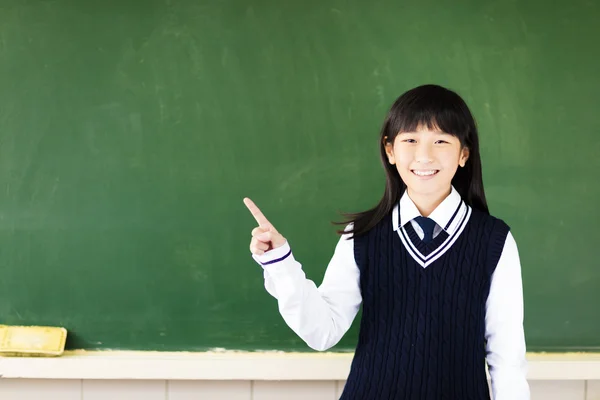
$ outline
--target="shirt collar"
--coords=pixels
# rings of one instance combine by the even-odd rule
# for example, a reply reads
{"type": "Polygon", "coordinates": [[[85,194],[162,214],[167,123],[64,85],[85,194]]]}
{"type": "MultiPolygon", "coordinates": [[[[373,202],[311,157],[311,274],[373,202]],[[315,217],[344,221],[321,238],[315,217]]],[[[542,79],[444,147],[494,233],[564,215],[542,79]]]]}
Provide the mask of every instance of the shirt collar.
{"type": "MultiPolygon", "coordinates": [[[[433,212],[428,217],[432,219],[442,228],[446,229],[446,226],[455,213],[462,200],[460,195],[452,185],[451,192],[433,212]]],[[[395,231],[410,221],[419,216],[421,216],[421,214],[407,192],[405,191],[398,204],[393,208],[392,216],[393,230],[395,231]]]]}

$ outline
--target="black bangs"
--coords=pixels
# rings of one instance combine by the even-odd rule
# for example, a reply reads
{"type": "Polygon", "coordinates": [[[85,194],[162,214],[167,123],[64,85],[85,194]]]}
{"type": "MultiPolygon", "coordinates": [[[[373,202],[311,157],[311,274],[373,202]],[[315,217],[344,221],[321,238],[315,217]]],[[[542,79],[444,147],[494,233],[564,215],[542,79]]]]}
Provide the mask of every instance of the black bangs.
{"type": "Polygon", "coordinates": [[[389,120],[386,134],[391,140],[400,132],[414,132],[419,128],[426,127],[431,130],[439,130],[458,137],[463,145],[468,145],[469,137],[475,128],[475,121],[467,106],[460,96],[452,91],[437,85],[423,85],[408,91],[398,98],[391,108],[388,116],[389,120]]]}

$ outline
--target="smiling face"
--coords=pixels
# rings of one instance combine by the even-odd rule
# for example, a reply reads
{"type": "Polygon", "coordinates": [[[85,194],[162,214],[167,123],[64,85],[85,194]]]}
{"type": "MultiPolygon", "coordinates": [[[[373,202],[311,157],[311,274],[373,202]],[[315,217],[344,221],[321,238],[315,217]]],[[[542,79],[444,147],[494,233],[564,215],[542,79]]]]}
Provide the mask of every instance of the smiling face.
{"type": "Polygon", "coordinates": [[[450,134],[437,130],[431,130],[426,127],[419,127],[413,132],[400,132],[392,143],[384,143],[389,163],[395,165],[402,180],[406,184],[409,196],[414,200],[418,198],[431,198],[442,199],[450,193],[452,180],[459,166],[464,167],[469,156],[469,149],[462,146],[458,138],[450,134]]]}

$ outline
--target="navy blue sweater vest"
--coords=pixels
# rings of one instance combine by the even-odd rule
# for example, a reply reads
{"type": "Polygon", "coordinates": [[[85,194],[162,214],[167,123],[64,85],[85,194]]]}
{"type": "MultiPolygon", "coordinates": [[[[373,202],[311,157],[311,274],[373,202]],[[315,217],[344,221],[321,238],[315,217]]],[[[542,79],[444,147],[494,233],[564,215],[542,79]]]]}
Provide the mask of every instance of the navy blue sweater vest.
{"type": "Polygon", "coordinates": [[[491,277],[499,260],[509,229],[505,222],[473,209],[465,228],[451,247],[433,263],[424,268],[413,259],[403,244],[397,232],[392,229],[391,216],[385,218],[368,233],[354,239],[355,258],[360,270],[360,287],[363,299],[361,324],[358,342],[351,368],[341,399],[346,400],[481,400],[490,398],[485,369],[485,307],[491,284],[491,277]]]}

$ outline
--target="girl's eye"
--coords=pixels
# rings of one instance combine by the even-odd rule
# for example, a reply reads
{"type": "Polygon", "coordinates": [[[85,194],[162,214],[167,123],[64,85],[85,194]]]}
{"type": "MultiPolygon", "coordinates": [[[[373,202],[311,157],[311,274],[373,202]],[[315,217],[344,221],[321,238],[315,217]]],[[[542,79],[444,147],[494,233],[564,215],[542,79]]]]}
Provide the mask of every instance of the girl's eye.
{"type": "Polygon", "coordinates": [[[406,139],[404,140],[403,141],[403,142],[410,143],[416,143],[416,140],[414,139],[406,139]]]}
{"type": "Polygon", "coordinates": [[[434,143],[439,144],[444,144],[449,142],[443,140],[439,140],[434,143]]]}

